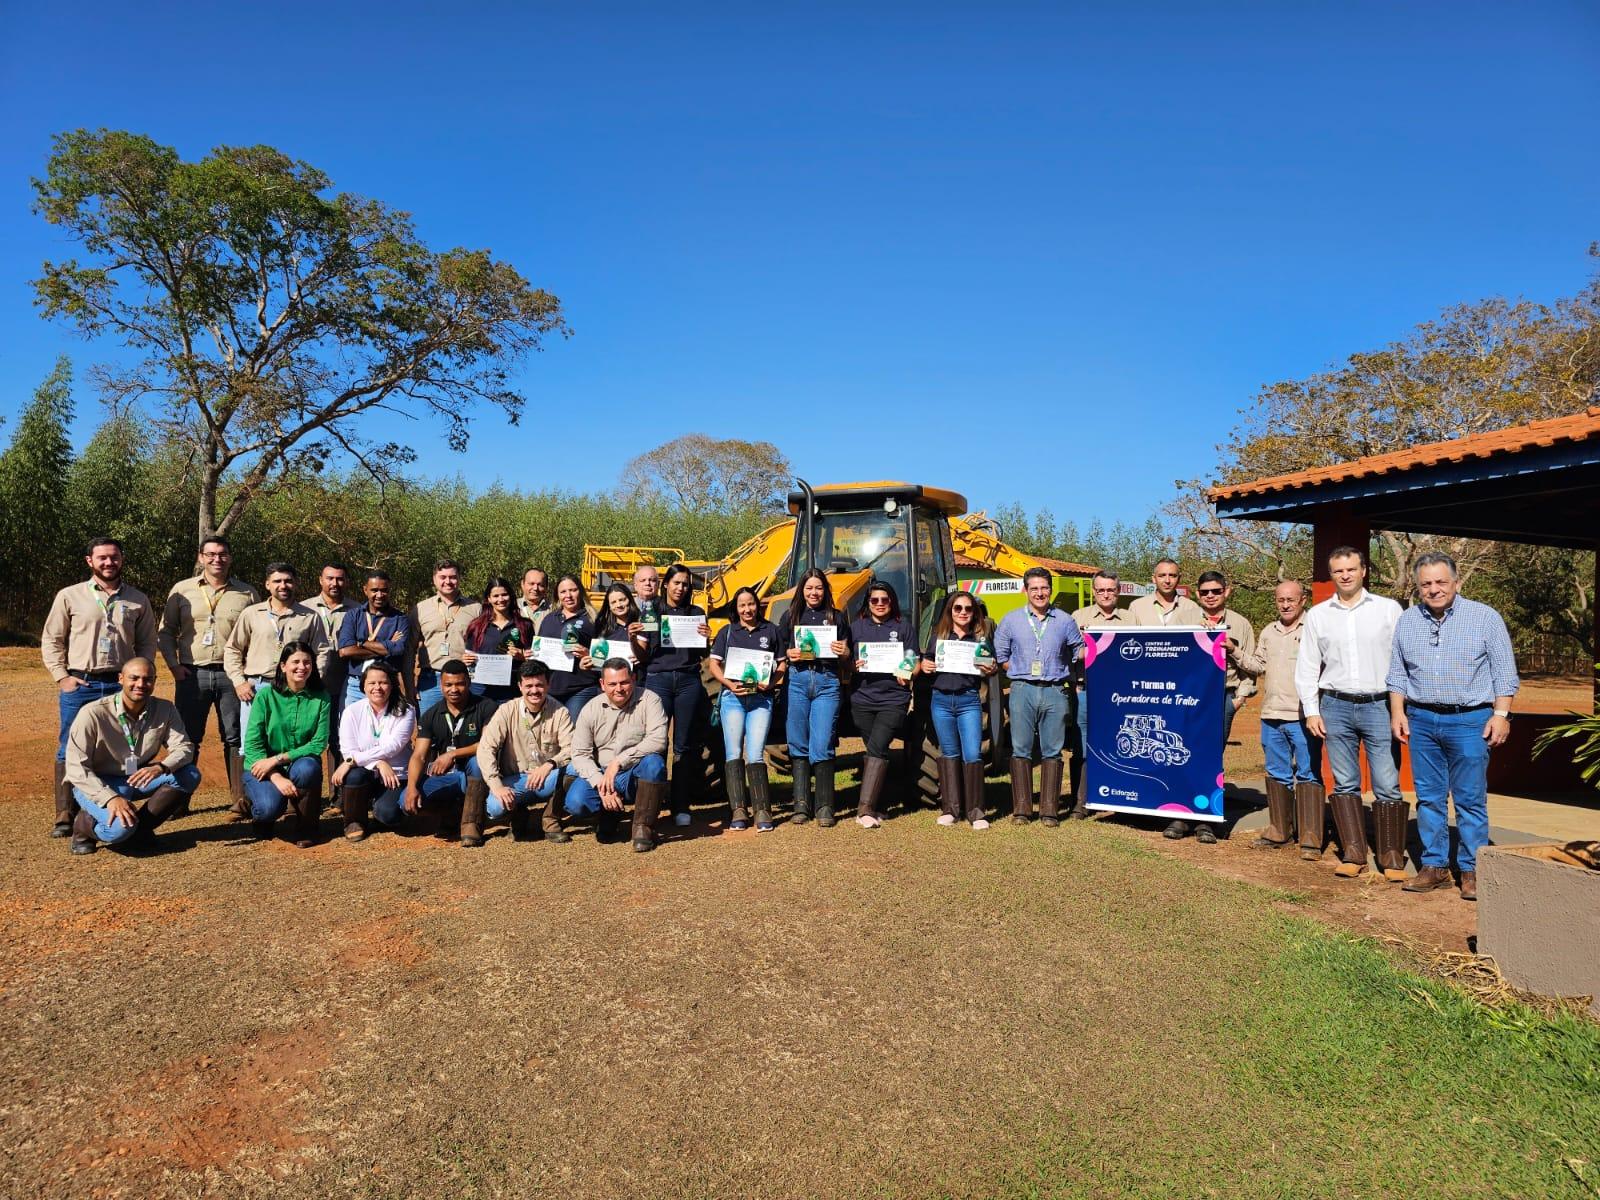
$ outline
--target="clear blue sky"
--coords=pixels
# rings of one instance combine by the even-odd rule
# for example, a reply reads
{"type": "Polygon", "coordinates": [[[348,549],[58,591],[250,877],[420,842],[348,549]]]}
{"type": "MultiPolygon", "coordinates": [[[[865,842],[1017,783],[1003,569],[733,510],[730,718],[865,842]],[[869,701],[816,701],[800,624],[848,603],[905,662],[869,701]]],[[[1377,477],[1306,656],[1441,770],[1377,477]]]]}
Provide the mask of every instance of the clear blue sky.
{"type": "MultiPolygon", "coordinates": [[[[421,473],[589,490],[610,486],[623,459],[686,431],[772,439],[813,482],[898,476],[958,488],[977,506],[1050,504],[1060,517],[1138,520],[1169,497],[1173,479],[1209,471],[1214,447],[1262,383],[1305,374],[1395,338],[1448,304],[1498,293],[1547,299],[1577,291],[1592,271],[1584,249],[1600,235],[1594,119],[1600,108],[1600,8],[1591,3],[1470,4],[517,4],[39,5],[3,0],[0,97],[0,413],[12,414],[63,350],[82,367],[109,353],[39,319],[28,284],[42,258],[67,252],[28,208],[52,132],[80,126],[135,129],[196,158],[216,144],[271,143],[326,170],[338,185],[411,211],[431,244],[485,246],[561,297],[576,334],[525,365],[530,433],[511,436],[486,412],[468,457],[451,455],[434,426],[417,425],[421,473]],[[598,419],[614,432],[615,460],[539,453],[532,431],[563,434],[598,419]]],[[[99,413],[83,383],[84,431],[99,413]]]]}

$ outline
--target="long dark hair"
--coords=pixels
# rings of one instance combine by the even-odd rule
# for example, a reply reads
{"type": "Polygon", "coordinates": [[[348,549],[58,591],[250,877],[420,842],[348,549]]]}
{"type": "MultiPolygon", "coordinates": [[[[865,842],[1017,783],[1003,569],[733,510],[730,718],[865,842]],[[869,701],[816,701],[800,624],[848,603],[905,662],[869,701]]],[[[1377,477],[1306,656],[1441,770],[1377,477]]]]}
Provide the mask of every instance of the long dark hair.
{"type": "Polygon", "coordinates": [[[597,620],[597,637],[607,637],[613,629],[625,632],[626,625],[640,620],[642,614],[630,588],[621,582],[613,582],[606,589],[597,620]],[[625,617],[619,622],[612,612],[610,601],[611,595],[619,592],[627,597],[628,603],[625,617]]]}
{"type": "Polygon", "coordinates": [[[896,590],[889,581],[879,578],[873,578],[863,593],[856,615],[858,619],[871,616],[870,599],[874,592],[887,592],[890,603],[890,609],[884,623],[901,619],[902,614],[896,590]]]}
{"type": "Polygon", "coordinates": [[[312,669],[305,686],[307,692],[322,692],[324,688],[314,651],[306,642],[297,640],[285,644],[280,654],[272,686],[276,691],[286,694],[290,692],[287,682],[284,666],[289,657],[296,653],[304,653],[311,659],[312,669]]]}
{"type": "Polygon", "coordinates": [[[661,596],[663,603],[670,603],[667,598],[668,594],[668,587],[673,579],[680,574],[686,576],[688,580],[688,591],[684,601],[686,605],[692,603],[695,589],[695,578],[693,573],[684,563],[675,563],[666,568],[662,578],[661,596]]]}
{"type": "Polygon", "coordinates": [[[974,605],[973,617],[968,627],[970,634],[980,641],[989,641],[993,630],[984,602],[977,595],[963,591],[956,591],[949,594],[932,631],[931,640],[947,639],[956,637],[951,609],[956,600],[964,597],[974,605]]]}
{"type": "Polygon", "coordinates": [[[564,612],[561,606],[559,597],[561,585],[570,581],[577,588],[579,599],[579,614],[589,616],[592,622],[595,616],[590,609],[584,587],[580,579],[571,574],[564,574],[559,577],[554,586],[548,593],[551,604],[551,613],[560,614],[564,612]]]}
{"type": "Polygon", "coordinates": [[[401,688],[399,675],[395,668],[381,659],[371,659],[360,673],[361,690],[364,698],[364,684],[366,676],[371,672],[380,671],[386,675],[390,684],[390,694],[385,709],[387,715],[403,713],[409,710],[410,705],[401,688]]]}
{"type": "Polygon", "coordinates": [[[807,606],[804,596],[804,587],[809,580],[815,578],[821,581],[823,589],[822,602],[818,609],[837,623],[842,615],[835,606],[830,582],[827,575],[820,568],[812,567],[804,571],[796,583],[794,596],[784,617],[784,629],[791,631],[797,625],[799,614],[805,611],[807,606]]]}
{"type": "Polygon", "coordinates": [[[464,635],[467,645],[474,648],[480,644],[493,620],[494,613],[488,599],[491,592],[498,587],[504,588],[511,600],[509,612],[510,623],[518,635],[518,644],[525,648],[530,645],[534,630],[531,622],[521,614],[516,605],[516,594],[509,580],[504,577],[494,576],[487,581],[482,594],[482,611],[468,626],[464,635]]]}
{"type": "Polygon", "coordinates": [[[741,596],[748,594],[754,599],[756,607],[755,618],[757,625],[765,619],[765,604],[761,597],[753,587],[746,585],[737,589],[732,599],[728,612],[733,624],[739,624],[738,605],[741,596]]]}

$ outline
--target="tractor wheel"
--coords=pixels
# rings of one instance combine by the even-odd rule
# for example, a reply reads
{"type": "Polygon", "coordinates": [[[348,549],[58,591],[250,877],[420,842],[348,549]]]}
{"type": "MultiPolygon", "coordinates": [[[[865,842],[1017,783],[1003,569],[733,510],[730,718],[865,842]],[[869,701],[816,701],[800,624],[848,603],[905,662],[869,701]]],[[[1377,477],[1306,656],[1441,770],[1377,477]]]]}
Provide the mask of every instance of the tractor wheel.
{"type": "Polygon", "coordinates": [[[1116,749],[1119,756],[1124,758],[1131,757],[1133,749],[1133,743],[1131,737],[1126,734],[1119,734],[1116,740],[1116,749]]]}
{"type": "Polygon", "coordinates": [[[1151,758],[1154,765],[1159,766],[1165,766],[1168,760],[1168,753],[1165,749],[1158,746],[1151,753],[1151,758]]]}
{"type": "Polygon", "coordinates": [[[908,790],[907,808],[918,807],[929,807],[938,808],[940,803],[939,772],[940,747],[929,731],[920,738],[920,754],[909,741],[907,747],[908,765],[916,769],[914,787],[908,790]]]}
{"type": "Polygon", "coordinates": [[[1009,731],[1009,713],[1007,685],[1003,676],[998,674],[989,679],[984,685],[985,695],[984,701],[985,721],[983,754],[990,774],[1001,774],[1008,770],[1011,751],[1009,731]]]}

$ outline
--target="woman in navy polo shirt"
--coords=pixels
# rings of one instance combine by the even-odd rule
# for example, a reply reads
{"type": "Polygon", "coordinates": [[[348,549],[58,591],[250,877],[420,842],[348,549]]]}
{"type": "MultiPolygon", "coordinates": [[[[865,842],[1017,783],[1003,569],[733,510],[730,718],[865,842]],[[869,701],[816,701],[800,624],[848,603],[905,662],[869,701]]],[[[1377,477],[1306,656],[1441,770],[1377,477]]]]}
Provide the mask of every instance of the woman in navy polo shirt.
{"type": "Polygon", "coordinates": [[[788,670],[786,737],[792,760],[794,795],[793,821],[798,825],[809,820],[812,813],[811,785],[814,774],[816,815],[820,827],[834,826],[834,758],[836,727],[842,680],[854,648],[846,615],[834,605],[830,583],[821,569],[811,568],[803,573],[796,588],[796,600],[785,614],[781,630],[788,670]],[[829,627],[832,640],[826,643],[833,657],[816,657],[817,627],[829,627]]]}
{"type": "Polygon", "coordinates": [[[576,659],[575,668],[569,671],[551,670],[549,696],[563,705],[575,723],[584,705],[599,694],[599,672],[595,670],[587,651],[595,636],[594,622],[584,601],[582,585],[573,575],[562,575],[556,586],[557,606],[543,618],[538,631],[539,636],[562,639],[568,653],[576,659]]]}
{"type": "Polygon", "coordinates": [[[900,732],[910,706],[911,682],[917,667],[916,630],[902,617],[895,588],[885,580],[875,579],[868,585],[865,600],[851,630],[856,646],[856,672],[851,697],[851,714],[866,745],[858,807],[858,822],[863,828],[874,829],[882,825],[882,795],[888,772],[890,743],[900,732]],[[892,672],[865,672],[865,646],[872,643],[893,643],[903,647],[903,663],[892,672]]]}
{"type": "Polygon", "coordinates": [[[725,749],[725,785],[730,807],[730,830],[743,830],[749,828],[749,809],[753,807],[757,831],[766,833],[774,828],[770,810],[769,783],[764,754],[775,690],[787,661],[778,654],[781,634],[775,625],[765,619],[759,597],[753,588],[744,586],[735,593],[733,604],[736,621],[723,628],[715,637],[708,662],[710,672],[722,686],[718,708],[725,749]],[[733,648],[774,656],[769,677],[762,682],[752,663],[749,670],[732,673],[724,666],[733,648]]]}
{"type": "Polygon", "coordinates": [[[942,811],[937,823],[951,826],[964,814],[975,830],[990,827],[985,817],[982,748],[983,709],[980,694],[982,680],[998,671],[991,642],[992,629],[975,595],[955,591],[933,629],[929,647],[924,650],[921,671],[933,676],[928,713],[940,747],[939,784],[942,811]],[[936,670],[937,649],[939,641],[974,642],[979,648],[974,657],[978,675],[936,670]]]}
{"type": "Polygon", "coordinates": [[[648,636],[651,652],[643,685],[657,696],[670,719],[673,750],[673,767],[670,779],[669,804],[676,825],[689,826],[693,787],[699,772],[684,765],[692,761],[698,764],[702,733],[707,723],[709,703],[701,677],[701,664],[708,654],[708,647],[679,648],[671,645],[667,617],[699,617],[698,630],[702,637],[710,636],[704,608],[692,603],[693,577],[688,568],[680,563],[668,567],[663,578],[663,603],[660,607],[661,630],[648,636]]]}
{"type": "MultiPolygon", "coordinates": [[[[643,632],[629,634],[629,630],[641,623],[641,612],[630,588],[619,582],[614,582],[607,588],[596,624],[596,640],[604,639],[611,643],[624,642],[628,644],[634,659],[636,681],[642,678],[651,643],[643,632]]],[[[603,668],[603,661],[596,660],[594,666],[603,668]]],[[[623,657],[619,654],[612,657],[623,657]]]]}
{"type": "MultiPolygon", "coordinates": [[[[510,581],[502,577],[492,577],[484,590],[481,612],[468,626],[464,633],[464,652],[461,659],[470,667],[474,667],[478,654],[512,656],[512,679],[515,680],[534,633],[533,626],[515,607],[514,593],[510,581]]],[[[472,693],[500,704],[520,694],[514,682],[508,685],[472,685],[472,693]]]]}

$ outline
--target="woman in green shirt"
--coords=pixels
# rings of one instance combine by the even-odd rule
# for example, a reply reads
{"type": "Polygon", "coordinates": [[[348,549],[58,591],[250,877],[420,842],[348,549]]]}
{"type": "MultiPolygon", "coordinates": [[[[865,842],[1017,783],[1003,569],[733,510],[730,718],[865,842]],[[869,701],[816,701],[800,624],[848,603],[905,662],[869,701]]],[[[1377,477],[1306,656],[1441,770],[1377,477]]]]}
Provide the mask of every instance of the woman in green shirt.
{"type": "Polygon", "coordinates": [[[244,783],[257,836],[270,837],[274,823],[293,799],[297,819],[295,839],[298,847],[312,846],[321,804],[322,755],[327,743],[331,704],[323,689],[311,647],[297,640],[283,647],[272,688],[258,691],[251,706],[249,723],[243,737],[244,783]]]}

